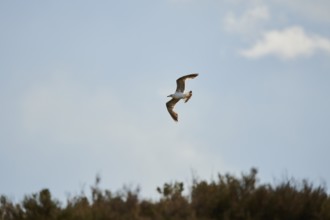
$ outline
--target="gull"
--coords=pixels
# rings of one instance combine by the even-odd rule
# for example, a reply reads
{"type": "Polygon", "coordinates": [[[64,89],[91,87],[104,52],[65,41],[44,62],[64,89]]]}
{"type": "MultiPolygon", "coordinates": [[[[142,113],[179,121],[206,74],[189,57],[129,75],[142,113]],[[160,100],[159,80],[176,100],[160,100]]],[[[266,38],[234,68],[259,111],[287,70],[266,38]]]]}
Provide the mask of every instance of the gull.
{"type": "Polygon", "coordinates": [[[178,115],[173,109],[175,105],[180,99],[184,99],[185,103],[192,97],[192,91],[190,91],[186,93],[184,93],[185,87],[185,80],[188,79],[192,79],[199,75],[197,74],[199,73],[195,73],[187,75],[181,77],[176,80],[177,86],[176,91],[175,93],[168,96],[166,97],[172,97],[172,99],[166,103],[166,106],[169,113],[173,119],[173,120],[177,122],[178,120],[178,115]]]}

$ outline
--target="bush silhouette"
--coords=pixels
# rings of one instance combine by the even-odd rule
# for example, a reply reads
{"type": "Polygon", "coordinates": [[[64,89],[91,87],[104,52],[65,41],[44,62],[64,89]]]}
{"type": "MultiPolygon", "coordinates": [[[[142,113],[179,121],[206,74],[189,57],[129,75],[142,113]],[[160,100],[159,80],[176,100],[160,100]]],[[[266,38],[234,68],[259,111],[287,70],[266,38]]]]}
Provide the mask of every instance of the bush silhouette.
{"type": "Polygon", "coordinates": [[[21,202],[14,204],[5,195],[0,196],[0,220],[7,220],[102,220],[180,220],[230,220],[279,220],[330,219],[330,198],[323,186],[314,187],[308,180],[297,181],[293,179],[283,181],[277,185],[265,184],[260,184],[257,177],[257,169],[252,168],[249,173],[236,177],[230,174],[218,175],[217,180],[209,181],[193,179],[188,195],[183,194],[185,186],[182,182],[166,183],[161,187],[155,188],[160,195],[160,200],[154,201],[139,198],[139,189],[131,189],[125,186],[121,192],[114,193],[108,190],[104,190],[99,187],[100,178],[96,177],[95,185],[91,187],[91,194],[88,198],[83,193],[68,200],[66,206],[61,206],[59,202],[51,196],[51,192],[47,189],[43,189],[38,193],[27,196],[21,202]]]}

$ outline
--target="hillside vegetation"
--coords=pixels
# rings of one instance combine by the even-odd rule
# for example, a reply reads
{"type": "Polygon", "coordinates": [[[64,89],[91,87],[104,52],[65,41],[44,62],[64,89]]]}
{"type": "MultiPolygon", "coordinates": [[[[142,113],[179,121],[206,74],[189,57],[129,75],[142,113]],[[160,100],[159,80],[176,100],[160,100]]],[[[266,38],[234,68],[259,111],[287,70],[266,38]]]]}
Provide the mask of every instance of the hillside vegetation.
{"type": "Polygon", "coordinates": [[[275,185],[258,183],[257,170],[253,167],[248,174],[242,174],[239,178],[229,174],[221,175],[220,173],[215,181],[206,181],[194,179],[187,195],[183,193],[185,185],[180,182],[166,183],[161,187],[155,188],[161,197],[156,201],[148,200],[140,198],[138,189],[127,189],[119,193],[114,193],[108,190],[104,190],[99,187],[100,178],[96,178],[96,183],[91,188],[91,194],[87,196],[83,193],[68,200],[65,206],[52,197],[51,192],[46,188],[37,193],[26,196],[20,203],[14,203],[2,194],[0,201],[0,220],[7,220],[132,220],[216,220],[258,220],[306,220],[315,219],[330,220],[330,198],[323,186],[314,186],[306,180],[299,181],[287,180],[275,185]]]}

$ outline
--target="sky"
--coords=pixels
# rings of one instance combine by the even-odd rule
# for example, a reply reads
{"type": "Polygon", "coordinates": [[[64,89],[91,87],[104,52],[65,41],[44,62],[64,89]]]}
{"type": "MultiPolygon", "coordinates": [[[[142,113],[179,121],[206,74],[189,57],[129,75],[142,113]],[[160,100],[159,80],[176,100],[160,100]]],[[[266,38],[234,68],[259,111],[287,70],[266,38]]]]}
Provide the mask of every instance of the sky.
{"type": "Polygon", "coordinates": [[[88,195],[97,175],[101,177],[100,187],[116,191],[124,186],[141,187],[141,197],[155,199],[157,186],[162,186],[165,182],[182,181],[188,186],[194,176],[204,180],[216,180],[218,173],[230,173],[238,176],[254,167],[258,169],[260,183],[275,183],[287,177],[309,180],[316,184],[330,185],[329,161],[330,149],[330,2],[326,0],[153,0],[96,1],[80,0],[39,1],[35,0],[21,1],[0,1],[0,194],[17,201],[44,188],[49,188],[54,197],[61,200],[84,192],[88,195]],[[188,103],[179,102],[175,108],[179,115],[179,122],[175,123],[166,110],[167,95],[173,93],[176,87],[175,80],[184,74],[199,73],[197,78],[187,81],[186,89],[194,92],[188,103]]]}

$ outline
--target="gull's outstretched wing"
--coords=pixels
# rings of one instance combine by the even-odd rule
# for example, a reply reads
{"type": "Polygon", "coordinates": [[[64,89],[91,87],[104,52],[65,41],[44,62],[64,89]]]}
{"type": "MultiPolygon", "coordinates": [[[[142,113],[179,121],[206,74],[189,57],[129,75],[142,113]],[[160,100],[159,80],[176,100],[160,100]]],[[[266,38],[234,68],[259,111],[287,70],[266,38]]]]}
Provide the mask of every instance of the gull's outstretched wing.
{"type": "Polygon", "coordinates": [[[175,105],[179,100],[180,99],[176,99],[172,98],[171,100],[166,103],[166,106],[169,113],[173,119],[173,120],[177,122],[178,120],[178,114],[176,112],[175,113],[173,109],[175,105]]]}
{"type": "Polygon", "coordinates": [[[187,79],[191,79],[196,77],[197,76],[199,75],[196,73],[193,74],[191,74],[183,76],[177,79],[177,87],[176,92],[180,92],[183,93],[185,89],[185,80],[187,79]]]}

